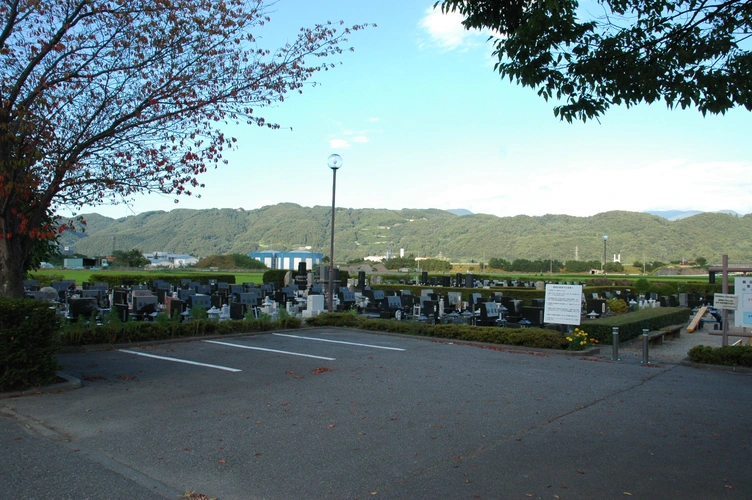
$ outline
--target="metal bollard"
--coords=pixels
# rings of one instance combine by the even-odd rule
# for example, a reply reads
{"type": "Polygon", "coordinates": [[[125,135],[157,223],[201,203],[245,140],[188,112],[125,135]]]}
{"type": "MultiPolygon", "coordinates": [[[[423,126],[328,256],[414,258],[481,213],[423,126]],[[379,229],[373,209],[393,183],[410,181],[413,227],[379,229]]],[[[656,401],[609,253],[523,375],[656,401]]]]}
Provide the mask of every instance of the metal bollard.
{"type": "Polygon", "coordinates": [[[643,331],[643,355],[642,364],[649,365],[649,343],[648,345],[649,340],[648,331],[649,331],[646,327],[643,331]]]}
{"type": "Polygon", "coordinates": [[[612,345],[613,349],[612,360],[615,361],[619,361],[619,327],[612,327],[612,345]]]}

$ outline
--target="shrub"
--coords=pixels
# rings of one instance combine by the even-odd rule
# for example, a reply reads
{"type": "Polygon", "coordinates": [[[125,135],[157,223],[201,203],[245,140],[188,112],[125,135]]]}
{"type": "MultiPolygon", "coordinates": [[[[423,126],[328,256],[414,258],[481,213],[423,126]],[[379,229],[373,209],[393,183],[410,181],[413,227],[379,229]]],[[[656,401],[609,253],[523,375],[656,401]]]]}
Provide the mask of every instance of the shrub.
{"type": "Polygon", "coordinates": [[[330,313],[327,312],[311,318],[306,319],[306,324],[309,326],[325,326],[348,327],[356,327],[358,324],[358,317],[351,313],[338,313],[334,312],[330,313]]]}
{"type": "Polygon", "coordinates": [[[642,330],[646,328],[652,331],[665,327],[680,324],[688,323],[691,312],[688,308],[675,308],[661,307],[644,309],[634,312],[587,321],[585,325],[591,336],[596,339],[602,344],[612,344],[612,327],[619,327],[619,337],[621,342],[635,338],[642,334],[642,330]]]}
{"type": "Polygon", "coordinates": [[[271,321],[267,318],[244,320],[217,321],[199,320],[184,322],[163,319],[153,322],[129,321],[123,324],[115,317],[106,316],[102,325],[81,321],[65,325],[62,344],[73,346],[96,344],[107,344],[139,342],[208,335],[222,335],[234,333],[243,333],[260,332],[281,329],[299,328],[302,323],[299,318],[289,317],[276,321],[271,321]]]}
{"type": "Polygon", "coordinates": [[[622,314],[628,312],[629,309],[627,303],[623,299],[613,298],[606,301],[607,307],[609,311],[615,314],[622,314]]]}
{"type": "Polygon", "coordinates": [[[30,279],[34,279],[38,281],[40,288],[42,287],[51,286],[51,282],[59,282],[64,280],[64,276],[59,274],[45,274],[39,273],[41,274],[30,274],[30,279]]]}
{"type": "Polygon", "coordinates": [[[726,346],[718,348],[714,348],[709,346],[697,345],[689,350],[688,354],[691,361],[698,363],[711,364],[730,366],[737,366],[752,367],[752,346],[726,346]]]}
{"type": "Polygon", "coordinates": [[[636,280],[634,284],[634,286],[636,290],[639,294],[646,294],[650,289],[650,283],[647,279],[643,278],[639,278],[641,279],[636,280]]]}
{"type": "Polygon", "coordinates": [[[90,275],[89,280],[92,282],[107,282],[110,288],[114,288],[119,287],[123,284],[129,282],[136,284],[145,283],[150,286],[152,281],[161,280],[176,285],[180,284],[182,279],[189,279],[193,281],[206,283],[209,279],[213,279],[219,282],[235,283],[235,274],[215,273],[208,274],[204,273],[168,272],[130,273],[109,272],[94,273],[90,275]]]}
{"type": "Polygon", "coordinates": [[[27,299],[0,299],[0,391],[20,390],[50,383],[55,377],[58,367],[54,356],[58,348],[59,326],[54,310],[49,308],[49,304],[27,299]]]}
{"type": "Polygon", "coordinates": [[[549,330],[533,328],[528,329],[487,327],[476,327],[468,325],[437,325],[408,321],[399,321],[388,319],[369,319],[346,313],[324,313],[316,317],[305,320],[308,326],[328,326],[357,328],[366,330],[458,340],[520,346],[536,348],[563,349],[567,348],[567,342],[559,332],[549,330]]]}
{"type": "Polygon", "coordinates": [[[297,273],[289,270],[279,269],[272,269],[264,272],[262,280],[264,284],[273,283],[277,289],[281,289],[284,285],[284,281],[285,275],[289,272],[291,272],[293,276],[297,273]]]}

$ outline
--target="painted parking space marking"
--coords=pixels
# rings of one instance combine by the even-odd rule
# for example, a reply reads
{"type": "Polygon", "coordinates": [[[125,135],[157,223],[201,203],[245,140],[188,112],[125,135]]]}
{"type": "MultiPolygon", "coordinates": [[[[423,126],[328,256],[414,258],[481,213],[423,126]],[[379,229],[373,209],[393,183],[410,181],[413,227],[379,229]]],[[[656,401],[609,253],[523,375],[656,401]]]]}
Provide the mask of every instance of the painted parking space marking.
{"type": "Polygon", "coordinates": [[[216,341],[206,340],[202,342],[227,346],[245,349],[262,351],[282,354],[305,357],[325,360],[332,361],[336,360],[336,358],[326,357],[288,351],[277,350],[273,349],[249,346],[224,342],[216,341]]]}
{"type": "Polygon", "coordinates": [[[130,350],[120,349],[120,352],[128,353],[151,358],[175,362],[211,368],[227,371],[234,372],[240,372],[243,370],[217,365],[209,364],[169,357],[162,356],[140,352],[130,350]]]}
{"type": "Polygon", "coordinates": [[[389,350],[401,351],[405,351],[405,349],[392,347],[381,346],[359,343],[350,342],[319,338],[301,336],[289,334],[273,333],[273,335],[278,336],[300,339],[332,343],[348,345],[364,347],[380,349],[389,350]]]}

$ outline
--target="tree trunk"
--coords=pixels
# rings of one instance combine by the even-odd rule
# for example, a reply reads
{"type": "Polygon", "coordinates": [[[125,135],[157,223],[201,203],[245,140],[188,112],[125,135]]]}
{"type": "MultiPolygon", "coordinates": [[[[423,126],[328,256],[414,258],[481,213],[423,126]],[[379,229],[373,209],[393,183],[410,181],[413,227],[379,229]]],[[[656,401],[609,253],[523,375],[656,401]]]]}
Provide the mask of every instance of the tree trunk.
{"type": "MultiPolygon", "coordinates": [[[[23,243],[28,237],[19,236],[18,234],[12,234],[12,238],[7,238],[7,230],[0,240],[0,297],[22,298],[24,294],[23,282],[25,273],[25,265],[29,248],[31,248],[23,243]]],[[[6,219],[4,226],[6,228],[10,227],[6,219]]]]}

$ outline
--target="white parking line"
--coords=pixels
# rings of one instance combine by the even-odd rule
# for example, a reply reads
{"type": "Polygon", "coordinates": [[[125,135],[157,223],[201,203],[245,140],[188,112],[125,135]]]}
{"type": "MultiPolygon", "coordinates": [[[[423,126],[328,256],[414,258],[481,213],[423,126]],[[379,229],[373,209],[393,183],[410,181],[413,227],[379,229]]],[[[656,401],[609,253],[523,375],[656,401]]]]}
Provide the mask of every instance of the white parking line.
{"type": "Polygon", "coordinates": [[[326,357],[306,354],[286,351],[265,348],[246,346],[248,345],[242,345],[216,341],[205,340],[204,342],[228,346],[246,349],[262,351],[284,354],[298,356],[306,357],[325,360],[332,361],[336,360],[336,358],[326,357]]]}
{"type": "Polygon", "coordinates": [[[197,362],[175,358],[167,357],[140,352],[122,349],[119,349],[120,352],[128,353],[151,358],[175,362],[200,366],[218,369],[233,372],[239,372],[243,370],[216,365],[197,362]]]}
{"type": "Polygon", "coordinates": [[[297,335],[287,334],[273,333],[273,335],[293,338],[309,340],[315,341],[335,343],[349,345],[372,348],[389,350],[402,351],[406,350],[402,348],[389,347],[373,345],[334,340],[319,338],[299,336],[297,335]]]}

